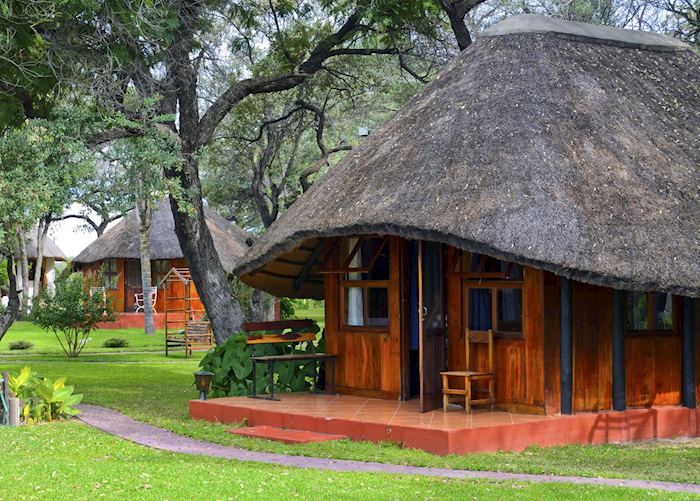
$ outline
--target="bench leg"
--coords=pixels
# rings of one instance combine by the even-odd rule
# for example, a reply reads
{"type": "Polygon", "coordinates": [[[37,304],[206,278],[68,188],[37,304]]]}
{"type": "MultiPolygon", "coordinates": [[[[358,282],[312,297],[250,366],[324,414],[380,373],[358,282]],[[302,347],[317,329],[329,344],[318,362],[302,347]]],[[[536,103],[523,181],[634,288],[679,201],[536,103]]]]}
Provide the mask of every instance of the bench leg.
{"type": "Polygon", "coordinates": [[[270,376],[270,400],[274,400],[274,363],[272,362],[268,362],[268,368],[270,376]]]}
{"type": "Polygon", "coordinates": [[[256,368],[256,364],[254,360],[252,363],[252,378],[253,376],[252,383],[252,395],[253,397],[257,396],[256,368]]]}
{"type": "Polygon", "coordinates": [[[318,379],[319,365],[318,360],[314,360],[314,365],[313,386],[313,391],[314,393],[318,393],[318,379]]]}

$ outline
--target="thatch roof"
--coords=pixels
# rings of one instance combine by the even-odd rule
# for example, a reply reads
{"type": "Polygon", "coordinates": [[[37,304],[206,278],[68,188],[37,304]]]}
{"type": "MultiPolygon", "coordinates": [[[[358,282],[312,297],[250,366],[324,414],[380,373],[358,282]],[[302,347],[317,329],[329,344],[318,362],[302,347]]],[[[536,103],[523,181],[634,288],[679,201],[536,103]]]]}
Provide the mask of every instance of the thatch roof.
{"type": "Polygon", "coordinates": [[[582,35],[580,23],[553,22],[538,16],[518,17],[517,30],[498,27],[484,34],[392,118],[342,160],[290,208],[253,247],[236,270],[248,284],[279,294],[320,297],[323,293],[316,264],[307,275],[311,280],[295,290],[291,276],[298,276],[311,251],[298,250],[302,246],[313,248],[319,237],[375,233],[436,241],[538,267],[582,281],[627,289],[658,290],[700,296],[700,57],[683,45],[663,36],[632,34],[624,30],[587,28],[582,35]]]}
{"type": "MultiPolygon", "coordinates": [[[[124,218],[89,245],[74,259],[74,263],[91,263],[110,258],[122,258],[139,259],[139,220],[137,211],[131,209],[124,218]]],[[[252,242],[251,236],[231,223],[211,209],[205,207],[205,218],[224,269],[229,272],[235,267],[252,242]]],[[[168,200],[164,199],[154,208],[150,233],[151,243],[150,253],[153,260],[168,259],[179,259],[184,257],[175,232],[174,221],[168,200]]]]}
{"type": "MultiPolygon", "coordinates": [[[[50,259],[54,259],[58,261],[66,261],[66,256],[61,249],[53,239],[47,236],[44,243],[44,258],[50,259]]],[[[35,228],[26,233],[26,246],[27,258],[30,260],[37,260],[37,230],[35,228]]],[[[19,252],[17,251],[14,256],[19,259],[19,252]]]]}

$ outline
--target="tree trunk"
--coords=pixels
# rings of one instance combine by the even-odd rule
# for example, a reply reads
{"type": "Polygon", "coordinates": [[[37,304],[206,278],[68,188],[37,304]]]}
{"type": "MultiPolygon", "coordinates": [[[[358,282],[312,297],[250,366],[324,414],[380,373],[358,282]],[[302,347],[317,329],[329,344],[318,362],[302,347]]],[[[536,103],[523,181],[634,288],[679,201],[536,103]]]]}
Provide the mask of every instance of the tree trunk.
{"type": "Polygon", "coordinates": [[[20,301],[17,289],[16,277],[13,269],[14,265],[13,258],[11,255],[7,257],[6,266],[9,279],[8,302],[7,307],[0,316],[0,341],[2,339],[12,324],[17,318],[19,316],[20,308],[20,301]]]}
{"type": "Polygon", "coordinates": [[[183,193],[189,195],[189,200],[181,208],[177,199],[171,195],[170,202],[175,222],[175,229],[181,247],[211,325],[217,344],[221,344],[231,334],[240,331],[244,320],[240,305],[232,293],[232,289],[215,248],[211,234],[205,222],[197,162],[193,155],[184,154],[186,160],[181,170],[172,170],[167,173],[169,177],[178,179],[183,193]]]}
{"type": "Polygon", "coordinates": [[[51,221],[51,216],[41,217],[37,226],[37,236],[36,240],[37,246],[37,257],[34,272],[34,287],[32,296],[34,298],[38,297],[42,285],[42,281],[44,253],[44,246],[51,221]]]}
{"type": "Polygon", "coordinates": [[[155,335],[154,306],[152,303],[151,288],[152,288],[151,275],[150,246],[150,233],[152,214],[152,208],[150,202],[147,197],[142,197],[137,202],[137,207],[139,219],[139,236],[141,279],[144,307],[144,332],[148,335],[155,335]]]}
{"type": "Polygon", "coordinates": [[[20,230],[18,233],[20,252],[20,260],[22,284],[21,303],[20,316],[26,316],[29,312],[29,267],[27,254],[26,239],[24,231],[20,230]]]}
{"type": "Polygon", "coordinates": [[[250,314],[251,318],[250,321],[257,322],[270,321],[274,320],[275,310],[275,297],[258,289],[254,289],[251,296],[251,309],[250,314]]]}

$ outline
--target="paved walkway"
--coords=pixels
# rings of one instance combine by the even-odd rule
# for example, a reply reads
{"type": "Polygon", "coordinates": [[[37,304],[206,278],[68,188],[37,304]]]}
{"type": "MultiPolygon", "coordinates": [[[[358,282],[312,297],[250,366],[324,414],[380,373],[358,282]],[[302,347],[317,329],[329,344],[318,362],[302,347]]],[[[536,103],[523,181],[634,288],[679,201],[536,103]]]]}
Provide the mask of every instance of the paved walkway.
{"type": "Polygon", "coordinates": [[[79,419],[91,426],[108,433],[145,446],[173,452],[271,464],[294,467],[346,472],[382,473],[431,476],[458,479],[482,479],[498,481],[514,481],[560,483],[651,489],[670,492],[684,492],[700,495],[700,485],[657,481],[631,480],[566,476],[508,473],[411,466],[348,460],[340,460],[298,456],[259,452],[192,439],[146,424],[134,420],[118,412],[94,405],[81,404],[79,419]]]}

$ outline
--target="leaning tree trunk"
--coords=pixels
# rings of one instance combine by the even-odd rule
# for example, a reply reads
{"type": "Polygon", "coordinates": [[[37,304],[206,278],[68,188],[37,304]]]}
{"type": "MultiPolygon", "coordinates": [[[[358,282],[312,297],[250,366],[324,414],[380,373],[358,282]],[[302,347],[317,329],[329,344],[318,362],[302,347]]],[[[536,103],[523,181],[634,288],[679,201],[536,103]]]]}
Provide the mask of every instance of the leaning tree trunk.
{"type": "Polygon", "coordinates": [[[37,245],[37,257],[34,272],[34,281],[33,298],[37,298],[42,286],[42,282],[44,251],[44,246],[50,225],[51,217],[47,216],[46,218],[41,218],[37,227],[37,237],[36,241],[37,245]]]}
{"type": "Polygon", "coordinates": [[[2,339],[12,324],[17,318],[20,312],[20,301],[17,289],[16,277],[13,269],[14,265],[13,258],[11,255],[7,257],[6,265],[9,281],[8,302],[7,308],[0,315],[0,341],[2,339]]]}
{"type": "Polygon", "coordinates": [[[189,199],[182,208],[176,197],[170,196],[171,209],[174,217],[176,233],[196,287],[212,327],[216,342],[220,344],[233,333],[240,331],[244,320],[240,305],[233,294],[232,289],[215,248],[211,234],[205,222],[197,162],[193,155],[185,155],[186,161],[180,170],[168,171],[168,176],[177,179],[184,193],[189,199]]]}
{"type": "Polygon", "coordinates": [[[21,303],[20,315],[23,316],[28,315],[29,311],[29,267],[27,254],[26,237],[24,231],[19,230],[18,234],[20,254],[20,260],[22,284],[21,303]]]}
{"type": "Polygon", "coordinates": [[[152,286],[151,277],[150,244],[150,233],[152,214],[152,208],[147,196],[138,200],[137,204],[139,219],[139,230],[141,279],[144,307],[144,332],[148,335],[155,335],[154,306],[152,302],[151,290],[152,286]]]}

